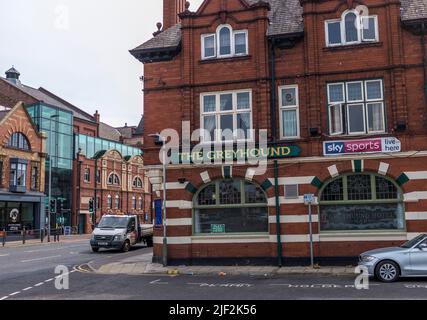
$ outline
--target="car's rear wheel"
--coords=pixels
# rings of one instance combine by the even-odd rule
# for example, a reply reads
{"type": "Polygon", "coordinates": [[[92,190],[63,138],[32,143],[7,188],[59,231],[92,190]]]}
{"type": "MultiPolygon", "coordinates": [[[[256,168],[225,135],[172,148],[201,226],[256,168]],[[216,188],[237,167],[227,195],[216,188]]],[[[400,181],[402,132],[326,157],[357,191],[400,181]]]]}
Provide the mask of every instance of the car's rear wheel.
{"type": "Polygon", "coordinates": [[[386,260],[388,261],[382,261],[377,265],[376,270],[376,276],[380,281],[385,282],[394,282],[398,280],[400,274],[400,270],[398,265],[395,262],[386,260]]]}

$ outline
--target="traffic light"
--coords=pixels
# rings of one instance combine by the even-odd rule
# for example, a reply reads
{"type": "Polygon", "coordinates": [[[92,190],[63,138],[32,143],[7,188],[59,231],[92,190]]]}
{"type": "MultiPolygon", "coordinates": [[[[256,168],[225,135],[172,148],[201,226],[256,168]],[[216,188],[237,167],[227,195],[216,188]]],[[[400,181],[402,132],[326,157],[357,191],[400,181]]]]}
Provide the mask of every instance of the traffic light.
{"type": "Polygon", "coordinates": [[[62,213],[63,207],[63,205],[62,200],[58,199],[56,205],[56,212],[58,213],[62,213]]]}
{"type": "Polygon", "coordinates": [[[89,213],[94,213],[94,200],[91,198],[89,201],[89,213]]]}
{"type": "Polygon", "coordinates": [[[57,207],[56,201],[57,200],[53,199],[51,200],[50,201],[49,207],[50,209],[50,213],[55,213],[57,208],[56,205],[57,207]]]}

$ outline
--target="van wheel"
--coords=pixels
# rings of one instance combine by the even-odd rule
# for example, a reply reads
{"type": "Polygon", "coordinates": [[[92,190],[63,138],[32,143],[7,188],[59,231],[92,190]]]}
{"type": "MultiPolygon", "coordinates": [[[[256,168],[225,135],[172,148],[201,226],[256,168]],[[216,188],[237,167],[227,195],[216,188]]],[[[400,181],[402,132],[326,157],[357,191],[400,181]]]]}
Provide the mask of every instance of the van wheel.
{"type": "Polygon", "coordinates": [[[127,240],[126,240],[123,245],[122,250],[124,252],[128,252],[130,249],[130,242],[127,240]]]}
{"type": "Polygon", "coordinates": [[[153,237],[149,237],[146,241],[147,247],[153,247],[153,237]]]}
{"type": "Polygon", "coordinates": [[[398,280],[400,274],[400,270],[398,265],[394,262],[393,261],[385,260],[386,261],[381,261],[376,268],[376,276],[380,281],[389,283],[394,282],[398,280]]]}
{"type": "Polygon", "coordinates": [[[96,253],[99,252],[99,248],[96,247],[92,247],[92,251],[96,253]]]}

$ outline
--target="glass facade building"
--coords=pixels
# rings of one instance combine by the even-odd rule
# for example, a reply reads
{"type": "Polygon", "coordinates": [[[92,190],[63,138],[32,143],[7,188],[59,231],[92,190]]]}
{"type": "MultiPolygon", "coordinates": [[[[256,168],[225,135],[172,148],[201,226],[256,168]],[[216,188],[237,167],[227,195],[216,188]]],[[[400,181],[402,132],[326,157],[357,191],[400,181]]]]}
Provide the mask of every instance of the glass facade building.
{"type": "MultiPolygon", "coordinates": [[[[49,162],[52,161],[52,198],[58,200],[62,203],[62,213],[56,216],[58,223],[60,218],[63,218],[63,222],[65,226],[71,225],[72,172],[73,158],[73,113],[63,110],[57,107],[50,106],[43,104],[38,104],[27,107],[27,110],[40,132],[45,132],[47,135],[46,148],[46,152],[49,156],[46,162],[46,174],[45,185],[46,195],[49,191],[49,162]]],[[[55,224],[55,219],[51,218],[52,224],[55,224]]]]}
{"type": "Polygon", "coordinates": [[[93,158],[97,152],[102,151],[116,150],[121,153],[122,157],[141,155],[142,151],[141,149],[121,144],[121,143],[99,138],[95,138],[87,135],[80,134],[75,136],[75,149],[76,155],[80,148],[82,154],[86,156],[86,158],[93,158]]]}

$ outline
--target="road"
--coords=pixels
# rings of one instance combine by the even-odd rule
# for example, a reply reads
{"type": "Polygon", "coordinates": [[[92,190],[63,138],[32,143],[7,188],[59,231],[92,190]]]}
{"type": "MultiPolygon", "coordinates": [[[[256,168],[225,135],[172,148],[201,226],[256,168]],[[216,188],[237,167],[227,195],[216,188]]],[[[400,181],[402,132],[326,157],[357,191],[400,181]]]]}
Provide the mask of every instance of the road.
{"type": "Polygon", "coordinates": [[[38,299],[37,292],[42,286],[54,288],[55,268],[60,265],[66,266],[72,274],[76,273],[75,267],[93,261],[97,263],[109,263],[133,256],[151,252],[153,248],[147,248],[141,245],[133,248],[128,253],[124,253],[116,251],[102,251],[96,254],[92,252],[87,239],[70,242],[63,242],[5,248],[0,248],[0,300],[21,297],[24,293],[31,297],[38,299]]]}
{"type": "Polygon", "coordinates": [[[427,279],[406,279],[393,284],[385,284],[371,280],[369,289],[359,290],[354,288],[355,276],[307,275],[253,276],[198,276],[180,275],[176,276],[158,275],[102,275],[91,272],[88,268],[73,268],[94,261],[98,265],[127,259],[133,256],[150,253],[152,249],[141,246],[127,253],[111,251],[102,251],[97,254],[92,253],[86,240],[70,243],[62,243],[13,248],[1,248],[0,253],[0,299],[7,300],[81,299],[88,300],[178,300],[260,300],[307,299],[410,299],[427,299],[427,279]],[[65,265],[69,270],[69,289],[59,290],[55,288],[56,277],[54,270],[57,265],[65,265]]]}

